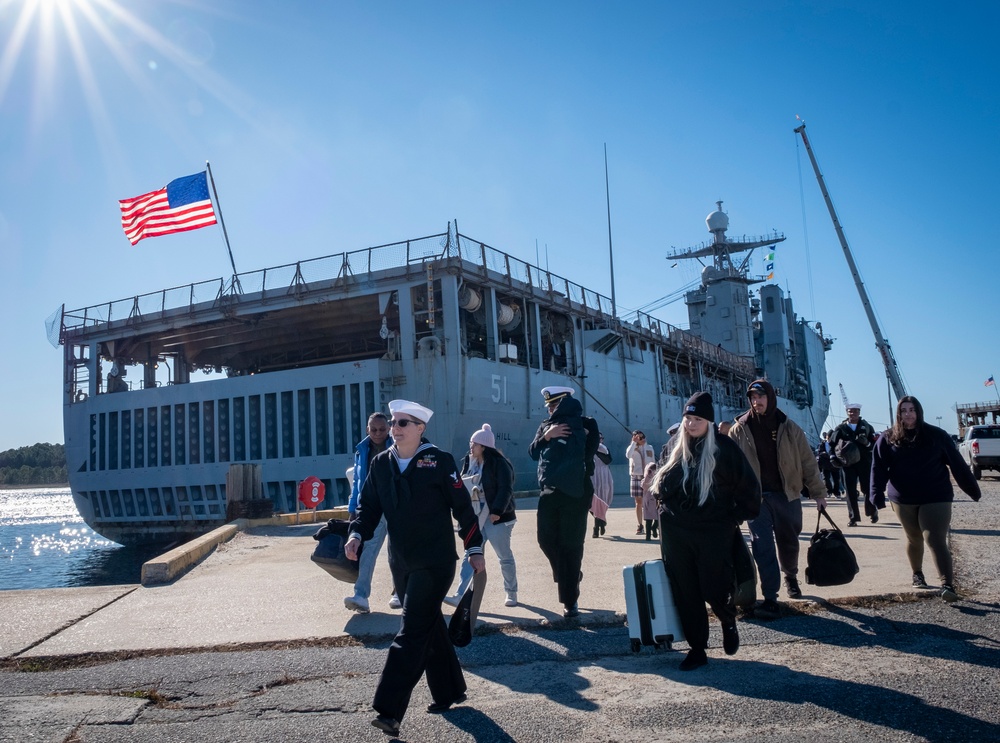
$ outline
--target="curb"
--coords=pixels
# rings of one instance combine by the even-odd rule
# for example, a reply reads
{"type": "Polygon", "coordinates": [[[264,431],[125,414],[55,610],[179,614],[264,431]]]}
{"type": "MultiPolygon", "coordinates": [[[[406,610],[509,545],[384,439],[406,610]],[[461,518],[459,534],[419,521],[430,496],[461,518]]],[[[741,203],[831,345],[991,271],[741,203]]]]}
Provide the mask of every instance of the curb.
{"type": "MultiPolygon", "coordinates": [[[[140,582],[142,586],[164,585],[171,582],[185,573],[214,551],[217,546],[232,539],[239,532],[254,527],[274,525],[292,525],[301,524],[303,513],[288,513],[276,515],[265,519],[238,519],[215,529],[144,563],[141,570],[140,582]]],[[[303,523],[321,523],[332,518],[346,519],[348,515],[347,507],[342,507],[326,510],[305,512],[312,515],[312,521],[303,523]]]]}

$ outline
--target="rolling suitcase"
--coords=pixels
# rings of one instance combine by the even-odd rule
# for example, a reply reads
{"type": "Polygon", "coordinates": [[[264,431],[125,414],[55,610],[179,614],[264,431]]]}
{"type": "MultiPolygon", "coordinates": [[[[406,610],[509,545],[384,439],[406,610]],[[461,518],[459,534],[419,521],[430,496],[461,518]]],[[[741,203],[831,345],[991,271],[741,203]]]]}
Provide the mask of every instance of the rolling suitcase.
{"type": "Polygon", "coordinates": [[[623,576],[625,588],[627,619],[632,652],[638,652],[643,644],[669,649],[673,643],[685,640],[662,560],[651,560],[623,567],[623,576]]]}

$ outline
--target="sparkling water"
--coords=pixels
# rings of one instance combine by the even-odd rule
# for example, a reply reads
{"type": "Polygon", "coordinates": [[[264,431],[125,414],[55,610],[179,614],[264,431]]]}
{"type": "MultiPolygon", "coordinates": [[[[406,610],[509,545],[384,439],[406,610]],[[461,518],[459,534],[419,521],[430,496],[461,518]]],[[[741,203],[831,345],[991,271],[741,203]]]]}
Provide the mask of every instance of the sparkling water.
{"type": "Polygon", "coordinates": [[[69,488],[38,488],[34,489],[0,490],[0,590],[127,584],[139,583],[142,563],[158,554],[161,549],[124,547],[101,537],[88,527],[77,512],[69,488]]]}

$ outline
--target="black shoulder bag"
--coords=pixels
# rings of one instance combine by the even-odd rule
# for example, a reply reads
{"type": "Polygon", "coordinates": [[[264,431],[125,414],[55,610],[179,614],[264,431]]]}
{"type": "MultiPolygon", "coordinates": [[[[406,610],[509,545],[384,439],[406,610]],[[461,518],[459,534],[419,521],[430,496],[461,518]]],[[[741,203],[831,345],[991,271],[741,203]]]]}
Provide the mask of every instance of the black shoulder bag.
{"type": "Polygon", "coordinates": [[[833,521],[824,508],[818,511],[816,531],[811,538],[807,554],[807,566],[805,570],[806,582],[811,585],[822,586],[844,585],[850,583],[859,571],[857,560],[843,533],[833,521]],[[820,517],[825,517],[833,528],[820,530],[820,517]]]}

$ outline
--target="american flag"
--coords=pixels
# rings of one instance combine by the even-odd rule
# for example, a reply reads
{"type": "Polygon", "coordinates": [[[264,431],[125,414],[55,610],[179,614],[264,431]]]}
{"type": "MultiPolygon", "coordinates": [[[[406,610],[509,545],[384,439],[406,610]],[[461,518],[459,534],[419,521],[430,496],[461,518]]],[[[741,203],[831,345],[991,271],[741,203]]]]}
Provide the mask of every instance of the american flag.
{"type": "Polygon", "coordinates": [[[216,224],[217,220],[208,191],[206,171],[173,180],[161,189],[128,199],[120,200],[124,233],[132,245],[137,244],[141,239],[191,230],[216,224]]]}
{"type": "Polygon", "coordinates": [[[994,378],[992,374],[984,383],[984,386],[993,386],[994,384],[994,378]]]}

